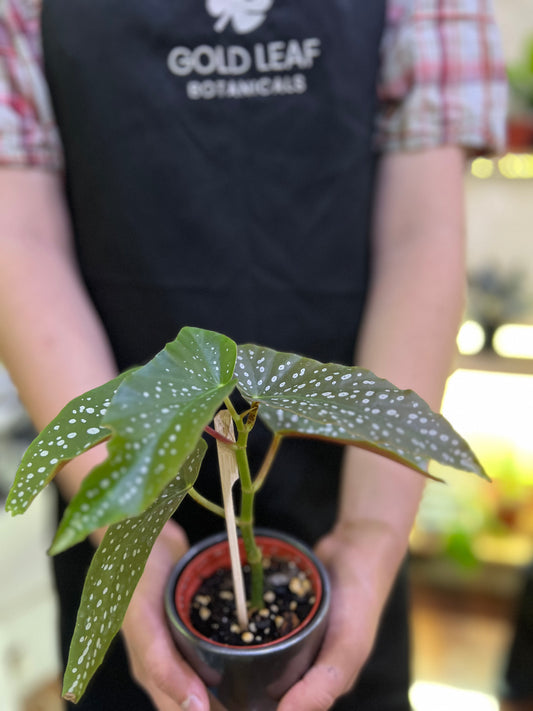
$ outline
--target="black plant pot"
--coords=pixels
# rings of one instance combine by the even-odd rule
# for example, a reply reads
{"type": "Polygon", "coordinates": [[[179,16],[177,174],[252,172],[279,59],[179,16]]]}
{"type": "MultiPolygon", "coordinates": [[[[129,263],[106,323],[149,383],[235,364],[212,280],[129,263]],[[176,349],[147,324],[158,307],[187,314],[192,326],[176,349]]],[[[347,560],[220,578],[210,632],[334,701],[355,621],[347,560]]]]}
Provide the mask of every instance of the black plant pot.
{"type": "Polygon", "coordinates": [[[316,656],[325,633],[330,602],[330,584],[324,567],[311,550],[299,541],[283,533],[260,529],[255,536],[265,555],[290,559],[309,575],[316,600],[310,613],[294,631],[274,642],[244,646],[234,646],[214,642],[196,631],[189,620],[190,604],[202,581],[220,568],[229,566],[229,552],[225,534],[219,534],[206,539],[190,549],[173,570],[165,592],[165,607],[171,631],[180,652],[229,711],[275,711],[279,699],[309,668],[316,656]]]}

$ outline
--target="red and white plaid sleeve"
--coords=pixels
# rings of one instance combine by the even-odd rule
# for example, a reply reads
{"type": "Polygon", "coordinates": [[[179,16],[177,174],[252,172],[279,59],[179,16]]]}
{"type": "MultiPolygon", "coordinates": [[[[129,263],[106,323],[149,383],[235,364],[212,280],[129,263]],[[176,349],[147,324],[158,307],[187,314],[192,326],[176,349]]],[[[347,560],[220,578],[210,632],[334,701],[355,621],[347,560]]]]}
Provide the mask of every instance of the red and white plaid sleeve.
{"type": "MultiPolygon", "coordinates": [[[[382,70],[378,89],[381,107],[377,122],[377,143],[382,150],[404,150],[426,148],[450,143],[462,145],[475,152],[498,152],[504,149],[505,137],[506,86],[503,60],[491,0],[388,0],[387,20],[382,49],[382,70]]],[[[1,0],[0,5],[0,164],[35,165],[56,169],[62,165],[62,151],[52,112],[46,83],[43,76],[40,40],[40,0],[1,0]]]]}
{"type": "Polygon", "coordinates": [[[505,149],[505,125],[507,97],[506,77],[498,30],[495,23],[492,0],[389,0],[382,49],[382,64],[378,90],[381,106],[377,124],[377,145],[382,150],[416,150],[448,144],[462,145],[472,153],[498,153],[505,149]]]}
{"type": "Polygon", "coordinates": [[[43,75],[40,33],[40,0],[1,0],[0,5],[0,165],[35,166],[56,170],[62,166],[62,151],[50,103],[47,86],[43,75]]]}

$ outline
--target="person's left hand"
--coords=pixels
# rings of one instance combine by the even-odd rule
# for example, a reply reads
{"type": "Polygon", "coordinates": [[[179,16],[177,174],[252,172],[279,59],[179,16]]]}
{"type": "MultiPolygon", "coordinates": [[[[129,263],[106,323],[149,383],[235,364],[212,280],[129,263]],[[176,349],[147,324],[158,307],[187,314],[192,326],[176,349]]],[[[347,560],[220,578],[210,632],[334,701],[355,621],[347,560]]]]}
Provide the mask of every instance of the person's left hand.
{"type": "Polygon", "coordinates": [[[165,526],[149,556],[145,570],[130,603],[122,628],[132,676],[151,698],[154,707],[159,711],[226,711],[223,707],[207,690],[203,682],[180,655],[171,636],[164,614],[163,591],[173,566],[189,548],[185,532],[171,519],[165,526]]]}
{"type": "Polygon", "coordinates": [[[355,530],[343,529],[341,525],[319,542],[316,551],[330,573],[332,588],[331,608],[327,632],[320,652],[314,664],[308,671],[284,696],[279,703],[278,711],[327,711],[337,699],[351,689],[372,648],[382,609],[385,603],[396,568],[391,572],[390,560],[386,554],[379,560],[380,545],[376,545],[374,557],[371,553],[373,539],[383,542],[388,536],[388,532],[383,535],[373,524],[363,524],[355,530]]]}

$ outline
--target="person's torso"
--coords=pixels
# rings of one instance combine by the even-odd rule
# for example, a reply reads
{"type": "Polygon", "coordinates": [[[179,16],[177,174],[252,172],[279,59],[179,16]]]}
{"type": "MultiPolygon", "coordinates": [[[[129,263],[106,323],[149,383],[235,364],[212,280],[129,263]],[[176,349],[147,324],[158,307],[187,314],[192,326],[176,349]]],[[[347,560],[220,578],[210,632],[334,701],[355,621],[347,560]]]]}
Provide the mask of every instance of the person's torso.
{"type": "MultiPolygon", "coordinates": [[[[193,325],[222,331],[240,343],[251,341],[329,361],[350,362],[366,290],[369,232],[375,161],[372,145],[379,41],[383,25],[384,1],[369,3],[350,0],[85,0],[46,0],[42,13],[46,69],[65,150],[66,175],[78,255],[85,280],[106,327],[121,368],[145,360],[175,336],[181,325],[193,325]]],[[[258,504],[257,519],[315,540],[333,521],[340,449],[297,442],[286,444],[258,504]]],[[[191,540],[201,536],[213,518],[182,508],[191,540]]],[[[257,468],[267,436],[263,431],[252,452],[252,467],[257,468]]]]}
{"type": "Polygon", "coordinates": [[[238,340],[251,340],[332,360],[349,360],[366,283],[367,249],[375,157],[372,148],[378,46],[383,23],[384,2],[366,3],[346,0],[146,0],[47,0],[42,11],[46,68],[65,150],[68,186],[81,268],[115,345],[121,366],[145,357],[175,335],[182,324],[225,330],[238,340]]]}

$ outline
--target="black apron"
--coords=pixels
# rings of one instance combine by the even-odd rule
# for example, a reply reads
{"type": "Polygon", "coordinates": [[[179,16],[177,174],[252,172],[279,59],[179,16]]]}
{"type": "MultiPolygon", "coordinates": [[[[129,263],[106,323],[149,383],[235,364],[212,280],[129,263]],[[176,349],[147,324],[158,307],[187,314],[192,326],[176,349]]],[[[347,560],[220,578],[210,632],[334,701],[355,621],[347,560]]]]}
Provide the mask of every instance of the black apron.
{"type": "MultiPolygon", "coordinates": [[[[370,220],[376,158],[372,148],[379,43],[383,25],[385,0],[368,3],[344,0],[44,0],[42,21],[45,66],[65,151],[67,188],[81,273],[109,335],[120,369],[147,360],[186,324],[222,331],[240,343],[250,341],[328,361],[350,363],[367,287],[370,220]]],[[[315,443],[285,442],[275,467],[258,500],[257,523],[293,532],[312,544],[330,528],[335,518],[341,448],[315,443]]],[[[407,710],[405,664],[407,656],[404,628],[382,645],[391,659],[368,665],[368,679],[340,709],[407,710]]],[[[150,709],[142,694],[118,669],[115,657],[123,654],[118,643],[78,709],[150,709]]],[[[89,546],[82,545],[55,559],[65,641],[69,640],[82,577],[88,563],[89,546]]],[[[219,528],[221,523],[191,502],[183,505],[175,516],[193,541],[219,528]]],[[[268,434],[259,428],[251,454],[252,468],[257,468],[268,434]]],[[[200,487],[209,496],[219,496],[211,460],[200,487]]]]}

